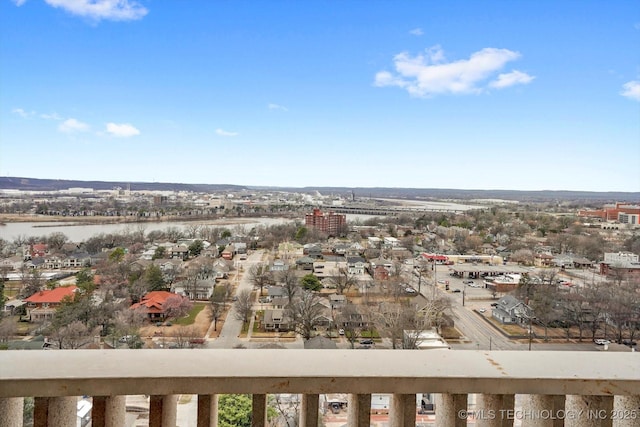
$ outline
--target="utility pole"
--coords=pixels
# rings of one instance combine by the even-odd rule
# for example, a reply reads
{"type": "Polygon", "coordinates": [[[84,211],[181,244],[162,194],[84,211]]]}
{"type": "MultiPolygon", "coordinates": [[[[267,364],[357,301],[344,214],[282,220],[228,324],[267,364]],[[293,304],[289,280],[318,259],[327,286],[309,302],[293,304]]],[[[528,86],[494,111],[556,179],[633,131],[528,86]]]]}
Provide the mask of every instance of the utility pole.
{"type": "Polygon", "coordinates": [[[528,351],[531,351],[532,341],[532,316],[529,316],[529,336],[528,351]]]}

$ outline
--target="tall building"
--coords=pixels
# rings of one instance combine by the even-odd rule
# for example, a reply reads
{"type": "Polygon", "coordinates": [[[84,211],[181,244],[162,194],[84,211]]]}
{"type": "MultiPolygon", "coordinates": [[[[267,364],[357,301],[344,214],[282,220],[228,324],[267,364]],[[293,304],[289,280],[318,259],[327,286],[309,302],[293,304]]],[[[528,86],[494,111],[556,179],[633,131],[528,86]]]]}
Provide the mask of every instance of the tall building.
{"type": "Polygon", "coordinates": [[[316,208],[312,211],[314,212],[305,215],[305,226],[315,228],[330,235],[336,236],[342,231],[343,231],[346,225],[346,215],[342,214],[337,214],[333,212],[323,213],[320,209],[316,208]]]}
{"type": "Polygon", "coordinates": [[[607,204],[600,210],[587,210],[578,212],[578,216],[599,218],[606,221],[617,221],[621,223],[633,224],[637,224],[640,216],[640,206],[626,203],[607,204]]]}

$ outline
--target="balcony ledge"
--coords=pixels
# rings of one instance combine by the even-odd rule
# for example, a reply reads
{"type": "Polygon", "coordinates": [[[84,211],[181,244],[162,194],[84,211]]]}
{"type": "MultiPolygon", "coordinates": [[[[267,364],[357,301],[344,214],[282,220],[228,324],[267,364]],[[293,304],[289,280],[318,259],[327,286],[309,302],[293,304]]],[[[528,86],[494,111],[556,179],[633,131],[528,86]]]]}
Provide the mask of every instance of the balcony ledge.
{"type": "Polygon", "coordinates": [[[640,395],[640,353],[521,351],[376,350],[368,351],[338,350],[256,350],[241,349],[223,350],[185,349],[181,350],[72,350],[50,351],[0,351],[0,398],[30,396],[106,396],[140,394],[149,395],[245,393],[253,394],[292,393],[310,394],[337,393],[369,394],[374,393],[454,393],[575,395],[640,395]]]}

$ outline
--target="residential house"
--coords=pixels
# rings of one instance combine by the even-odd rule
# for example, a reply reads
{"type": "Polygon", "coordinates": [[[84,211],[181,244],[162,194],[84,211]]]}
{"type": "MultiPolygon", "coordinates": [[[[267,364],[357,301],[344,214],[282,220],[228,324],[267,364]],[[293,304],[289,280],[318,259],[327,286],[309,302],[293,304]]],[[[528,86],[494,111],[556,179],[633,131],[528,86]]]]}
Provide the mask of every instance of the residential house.
{"type": "Polygon", "coordinates": [[[381,247],[382,241],[379,237],[371,236],[367,238],[367,244],[368,248],[373,248],[378,249],[381,247]]]}
{"type": "Polygon", "coordinates": [[[389,279],[389,270],[383,265],[376,265],[373,269],[372,273],[374,280],[380,280],[384,281],[389,279]]]}
{"type": "Polygon", "coordinates": [[[69,299],[73,298],[78,288],[75,286],[67,286],[65,287],[60,287],[50,290],[45,290],[37,292],[24,300],[27,305],[27,316],[30,321],[37,322],[41,322],[52,319],[57,309],[62,303],[65,298],[69,299]]]}
{"type": "Polygon", "coordinates": [[[345,254],[345,256],[349,257],[356,256],[361,256],[364,252],[365,248],[359,243],[355,242],[350,245],[345,254]]]}
{"type": "Polygon", "coordinates": [[[278,332],[289,331],[291,324],[291,320],[284,309],[270,309],[264,311],[263,324],[264,330],[269,331],[274,331],[278,332]]]}
{"type": "Polygon", "coordinates": [[[383,238],[382,244],[382,248],[386,249],[390,249],[399,245],[399,240],[394,237],[388,236],[383,238]]]}
{"type": "Polygon", "coordinates": [[[184,261],[184,260],[188,259],[189,252],[188,247],[189,246],[182,244],[184,245],[180,245],[172,246],[169,250],[169,257],[173,259],[180,259],[184,261]]]}
{"type": "Polygon", "coordinates": [[[303,270],[313,270],[314,262],[317,261],[313,258],[306,256],[296,260],[296,265],[300,267],[303,270]]]}
{"type": "Polygon", "coordinates": [[[237,254],[246,254],[247,252],[247,245],[245,242],[241,242],[239,241],[233,243],[236,255],[237,254]]]}
{"type": "Polygon", "coordinates": [[[149,320],[164,320],[167,316],[167,301],[171,298],[186,298],[178,294],[166,291],[152,291],[145,295],[140,302],[134,304],[129,308],[134,310],[138,309],[147,315],[149,320]]]}
{"type": "Polygon", "coordinates": [[[90,255],[86,252],[75,252],[63,259],[63,268],[80,268],[89,267],[91,264],[91,259],[90,255]]]}
{"type": "Polygon", "coordinates": [[[339,309],[347,304],[347,299],[345,295],[341,294],[333,294],[329,295],[329,300],[331,308],[332,309],[339,309]]]}
{"type": "Polygon", "coordinates": [[[497,306],[492,309],[492,317],[504,324],[528,324],[529,321],[532,314],[530,307],[523,302],[510,295],[506,295],[497,302],[497,306]]]}
{"type": "Polygon", "coordinates": [[[322,247],[320,244],[306,244],[303,248],[303,254],[309,257],[313,258],[317,260],[323,258],[322,247]]]}
{"type": "Polygon", "coordinates": [[[23,257],[18,255],[0,260],[0,269],[3,271],[19,271],[22,266],[24,261],[23,257]]]}
{"type": "Polygon", "coordinates": [[[328,262],[320,261],[318,262],[314,262],[313,267],[313,274],[320,279],[328,277],[334,277],[339,275],[341,269],[347,269],[347,262],[328,262]]]}
{"type": "Polygon", "coordinates": [[[63,260],[61,256],[57,255],[48,255],[44,258],[45,260],[43,266],[43,268],[48,269],[61,269],[63,266],[63,260]]]}
{"type": "Polygon", "coordinates": [[[392,261],[382,257],[377,257],[379,258],[370,259],[369,264],[371,271],[374,271],[377,267],[381,267],[390,273],[392,271],[393,267],[393,263],[392,261]]]}
{"type": "Polygon", "coordinates": [[[568,268],[590,268],[594,263],[586,258],[577,256],[570,254],[560,254],[553,258],[552,262],[555,266],[563,269],[568,268]]]}
{"type": "Polygon", "coordinates": [[[350,246],[349,244],[345,243],[336,243],[333,248],[333,252],[337,255],[345,256],[350,246]]]}
{"type": "Polygon", "coordinates": [[[171,287],[171,292],[187,297],[191,300],[206,301],[212,296],[216,284],[215,280],[185,280],[174,283],[171,287]]]}
{"type": "Polygon", "coordinates": [[[211,258],[216,258],[220,255],[218,247],[214,245],[212,245],[202,251],[200,255],[200,257],[211,258]]]}
{"type": "Polygon", "coordinates": [[[289,267],[283,260],[279,259],[278,260],[274,260],[272,264],[268,267],[271,272],[278,272],[287,271],[289,267]]]}
{"type": "Polygon", "coordinates": [[[543,268],[552,267],[554,258],[552,255],[545,253],[538,253],[534,255],[534,266],[543,268]]]}
{"type": "Polygon", "coordinates": [[[232,260],[234,256],[235,252],[235,248],[233,244],[230,244],[225,247],[221,254],[221,257],[226,260],[232,260]]]}
{"type": "Polygon", "coordinates": [[[367,264],[365,259],[361,257],[348,257],[347,260],[347,270],[349,274],[356,275],[361,275],[365,274],[367,264]]]}
{"type": "Polygon", "coordinates": [[[43,243],[37,243],[39,244],[34,244],[30,246],[29,251],[27,256],[31,258],[42,257],[46,256],[49,252],[48,247],[48,245],[43,243]]]}

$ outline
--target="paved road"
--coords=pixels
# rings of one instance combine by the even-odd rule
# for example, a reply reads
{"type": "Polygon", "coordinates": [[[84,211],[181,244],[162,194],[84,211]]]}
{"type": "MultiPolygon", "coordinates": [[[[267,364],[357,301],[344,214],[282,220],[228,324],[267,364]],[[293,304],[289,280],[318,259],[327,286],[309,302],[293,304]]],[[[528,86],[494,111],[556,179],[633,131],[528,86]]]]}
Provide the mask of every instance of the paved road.
{"type": "MultiPolygon", "coordinates": [[[[459,289],[464,290],[465,298],[465,306],[462,305],[462,292],[454,293],[443,290],[441,285],[433,286],[434,278],[422,279],[421,295],[428,298],[435,294],[448,296],[452,304],[452,312],[456,327],[464,336],[463,342],[451,344],[452,349],[465,350],[529,350],[529,344],[526,340],[522,341],[510,340],[485,321],[475,310],[484,308],[488,314],[491,309],[491,293],[483,288],[472,288],[463,284],[461,279],[449,276],[443,267],[439,267],[437,278],[449,281],[450,289],[459,289]]],[[[531,350],[597,351],[603,351],[603,348],[592,343],[587,339],[584,343],[568,342],[541,343],[533,341],[531,345],[531,350]]],[[[417,278],[413,275],[410,282],[417,291],[417,278]]]]}
{"type": "MultiPolygon", "coordinates": [[[[236,318],[236,313],[235,306],[232,304],[219,335],[216,339],[209,340],[205,346],[207,348],[232,348],[241,344],[246,346],[245,340],[239,338],[242,328],[242,321],[236,318]]],[[[236,258],[235,265],[237,270],[242,265],[243,273],[237,284],[236,293],[246,290],[252,291],[253,286],[249,279],[247,272],[254,264],[261,262],[263,254],[262,249],[249,254],[246,260],[241,261],[236,258]]]]}
{"type": "MultiPolygon", "coordinates": [[[[303,342],[301,338],[294,340],[281,341],[277,339],[269,340],[252,340],[249,338],[240,338],[242,327],[242,321],[236,318],[236,313],[235,306],[232,305],[227,315],[219,335],[217,338],[208,340],[204,347],[207,348],[233,348],[240,345],[246,348],[259,348],[264,345],[274,343],[286,348],[304,348],[303,342]]],[[[237,286],[237,294],[243,290],[253,290],[253,285],[250,281],[247,272],[253,265],[262,262],[264,251],[259,250],[249,254],[247,260],[237,262],[236,268],[242,265],[243,272],[237,286]]]]}

